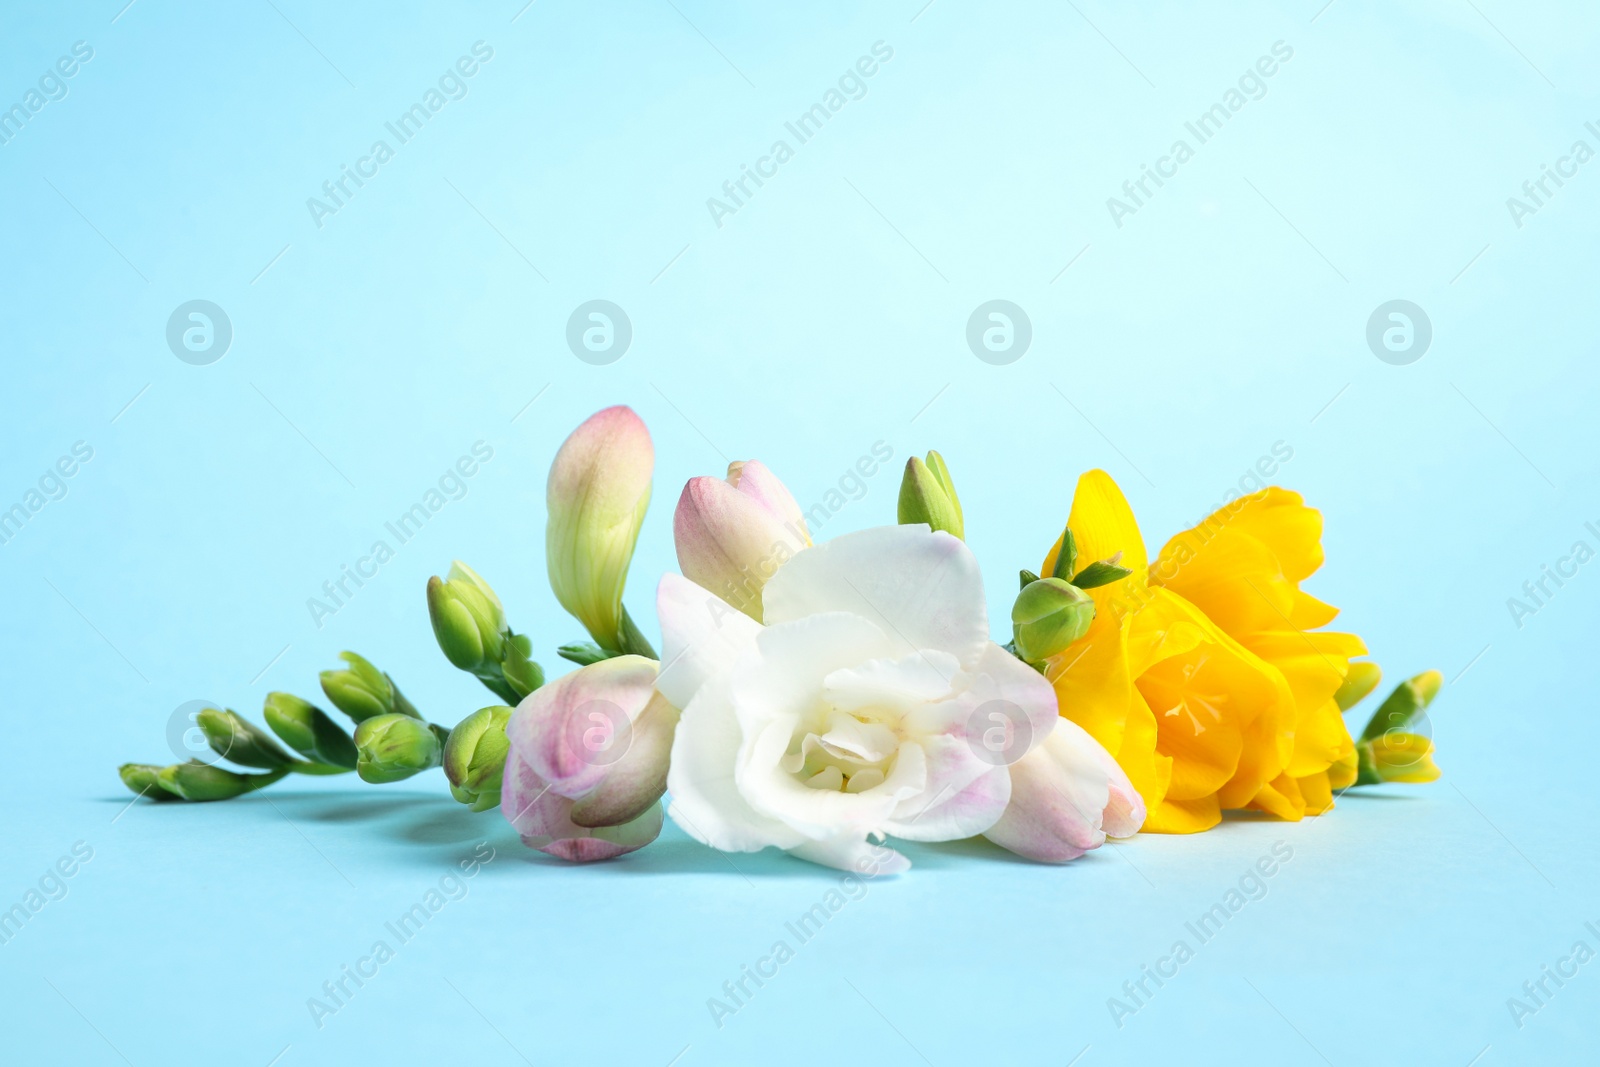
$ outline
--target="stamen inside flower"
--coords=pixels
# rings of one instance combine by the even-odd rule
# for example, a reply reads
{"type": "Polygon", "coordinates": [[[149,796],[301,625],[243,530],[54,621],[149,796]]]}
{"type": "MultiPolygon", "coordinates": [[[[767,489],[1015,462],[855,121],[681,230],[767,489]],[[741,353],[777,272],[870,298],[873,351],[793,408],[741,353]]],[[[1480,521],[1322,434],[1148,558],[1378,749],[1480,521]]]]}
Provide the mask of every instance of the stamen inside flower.
{"type": "Polygon", "coordinates": [[[822,790],[860,793],[884,783],[891,769],[900,743],[898,731],[880,718],[886,718],[881,709],[860,709],[850,712],[824,707],[796,732],[797,743],[784,758],[782,767],[809,787],[822,790]]]}
{"type": "Polygon", "coordinates": [[[1196,711],[1201,711],[1209,715],[1212,722],[1222,722],[1222,714],[1218,707],[1228,699],[1225,693],[1209,692],[1201,676],[1209,658],[1209,652],[1203,652],[1195,659],[1186,663],[1176,658],[1157,665],[1139,679],[1138,686],[1150,704],[1164,718],[1186,716],[1194,735],[1198,736],[1206,731],[1206,726],[1196,711]]]}

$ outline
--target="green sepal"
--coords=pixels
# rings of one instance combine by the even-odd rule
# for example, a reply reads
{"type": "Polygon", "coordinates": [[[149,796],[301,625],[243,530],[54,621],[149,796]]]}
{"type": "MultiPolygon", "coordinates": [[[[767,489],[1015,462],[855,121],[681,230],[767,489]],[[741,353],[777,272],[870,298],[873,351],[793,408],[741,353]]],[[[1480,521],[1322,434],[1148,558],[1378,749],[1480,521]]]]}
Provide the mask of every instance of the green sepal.
{"type": "Polygon", "coordinates": [[[1072,581],[1078,555],[1075,537],[1069,526],[1064,528],[1060,550],[1050,576],[1065,580],[1072,581]]]}
{"type": "Polygon", "coordinates": [[[557,649],[558,656],[581,666],[585,666],[618,656],[622,653],[604,649],[594,643],[584,642],[564,645],[557,649]]]}
{"type": "Polygon", "coordinates": [[[1122,579],[1132,574],[1132,569],[1121,566],[1116,562],[1121,556],[1120,552],[1109,559],[1093,562],[1080,571],[1070,580],[1073,585],[1081,589],[1088,589],[1103,586],[1122,579]]]}
{"type": "Polygon", "coordinates": [[[1019,589],[1024,588],[1036,581],[1040,580],[1040,576],[1028,569],[1022,569],[1019,573],[1020,584],[1019,589]]]}

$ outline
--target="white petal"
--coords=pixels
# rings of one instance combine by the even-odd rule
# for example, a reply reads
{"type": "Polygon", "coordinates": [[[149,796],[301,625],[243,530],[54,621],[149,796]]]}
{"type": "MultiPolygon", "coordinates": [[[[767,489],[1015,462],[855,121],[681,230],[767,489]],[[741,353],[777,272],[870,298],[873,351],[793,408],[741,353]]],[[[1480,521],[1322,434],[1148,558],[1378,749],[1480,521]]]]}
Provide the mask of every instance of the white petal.
{"type": "Polygon", "coordinates": [[[675,735],[667,781],[671,802],[668,813],[690,836],[722,851],[757,851],[766,846],[790,848],[804,840],[804,836],[774,819],[758,814],[745,800],[734,778],[742,742],[742,733],[730,702],[726,678],[703,686],[684,710],[675,735]]]}
{"type": "Polygon", "coordinates": [[[711,593],[679,575],[664,574],[658,587],[657,608],[663,635],[662,667],[655,686],[673,705],[684,709],[710,677],[729,672],[738,658],[751,650],[761,626],[711,593]]]}
{"type": "Polygon", "coordinates": [[[902,711],[918,705],[948,697],[956,680],[963,677],[960,664],[951,654],[934,649],[927,649],[896,659],[875,659],[832,672],[824,680],[824,697],[830,705],[842,711],[881,709],[902,711]]]}
{"type": "Polygon", "coordinates": [[[953,654],[963,665],[974,665],[989,641],[985,600],[977,560],[963,542],[946,533],[932,531],[922,525],[880,527],[849,534],[799,552],[774,575],[763,590],[764,619],[770,626],[825,612],[847,611],[865,617],[880,627],[897,646],[892,655],[901,656],[922,649],[936,649],[953,654]]]}
{"type": "Polygon", "coordinates": [[[880,629],[862,617],[837,611],[761,628],[755,639],[755,654],[741,659],[733,676],[733,693],[740,720],[746,731],[753,732],[780,718],[797,724],[822,708],[824,681],[832,672],[887,653],[892,642],[880,629]]]}
{"type": "Polygon", "coordinates": [[[867,878],[901,873],[910,867],[910,861],[900,853],[884,845],[872,843],[862,838],[835,837],[823,840],[811,841],[789,849],[790,854],[809,861],[842,870],[852,871],[867,878]]]}

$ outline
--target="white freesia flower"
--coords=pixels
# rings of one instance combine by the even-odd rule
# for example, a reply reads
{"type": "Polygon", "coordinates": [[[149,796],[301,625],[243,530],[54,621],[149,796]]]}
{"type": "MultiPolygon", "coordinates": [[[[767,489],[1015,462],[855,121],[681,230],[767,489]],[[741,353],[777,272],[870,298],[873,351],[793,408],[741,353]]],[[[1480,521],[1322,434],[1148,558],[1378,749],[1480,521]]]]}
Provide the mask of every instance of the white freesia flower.
{"type": "MultiPolygon", "coordinates": [[[[1002,818],[1012,797],[1011,765],[1047,740],[1058,723],[1056,693],[1042,676],[991,641],[978,563],[966,544],[918,524],[870,529],[799,551],[764,585],[761,624],[685,578],[669,574],[660,583],[657,606],[665,644],[657,690],[683,712],[674,740],[668,777],[672,817],[687,833],[720,850],[749,852],[773,845],[809,860],[844,869],[870,864],[877,873],[892,873],[910,866],[904,856],[868,843],[885,834],[916,841],[952,840],[984,833],[1002,818]]],[[[1096,783],[1104,807],[1106,778],[1096,783]]]]}

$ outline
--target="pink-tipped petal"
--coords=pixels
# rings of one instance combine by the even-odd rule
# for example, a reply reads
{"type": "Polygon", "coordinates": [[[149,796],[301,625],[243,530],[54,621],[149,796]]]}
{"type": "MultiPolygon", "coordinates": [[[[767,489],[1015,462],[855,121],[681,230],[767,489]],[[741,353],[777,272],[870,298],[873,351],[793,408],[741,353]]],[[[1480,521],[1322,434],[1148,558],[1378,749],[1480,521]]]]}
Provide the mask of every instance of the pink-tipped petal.
{"type": "Polygon", "coordinates": [[[1102,824],[1109,800],[1109,775],[1097,752],[1105,752],[1088,734],[1063,718],[1042,745],[1035,748],[1011,767],[1012,799],[1000,819],[984,836],[1013,852],[1040,862],[1065,863],[1104,843],[1102,824]]]}
{"type": "Polygon", "coordinates": [[[634,820],[656,805],[665,791],[671,749],[680,712],[657,692],[633,723],[631,745],[594,790],[574,803],[570,816],[577,825],[594,828],[621,826],[634,820]]]}
{"type": "Polygon", "coordinates": [[[503,780],[501,811],[527,846],[571,862],[588,862],[616,857],[647,845],[657,837],[663,824],[660,804],[653,805],[633,820],[621,826],[591,828],[579,826],[571,821],[572,800],[557,795],[514,750],[509,756],[503,780]]]}
{"type": "Polygon", "coordinates": [[[731,463],[727,480],[739,492],[752,499],[771,515],[803,536],[806,544],[811,543],[803,514],[796,500],[781,480],[758,460],[731,463]]]}
{"type": "Polygon", "coordinates": [[[674,535],[680,567],[685,576],[759,622],[761,618],[763,586],[781,566],[809,543],[803,527],[788,525],[751,496],[741,493],[724,480],[701,476],[687,482],[674,516],[674,535]]]}

